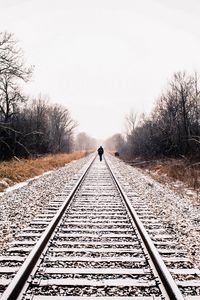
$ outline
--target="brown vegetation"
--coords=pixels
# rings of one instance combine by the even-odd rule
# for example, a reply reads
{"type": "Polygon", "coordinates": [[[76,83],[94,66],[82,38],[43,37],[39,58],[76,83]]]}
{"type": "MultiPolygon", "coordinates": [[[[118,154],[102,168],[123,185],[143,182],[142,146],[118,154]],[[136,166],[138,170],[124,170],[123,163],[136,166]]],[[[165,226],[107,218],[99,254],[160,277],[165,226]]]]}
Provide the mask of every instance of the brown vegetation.
{"type": "Polygon", "coordinates": [[[145,169],[151,172],[151,175],[157,180],[163,183],[163,182],[168,181],[169,177],[182,182],[188,187],[194,189],[198,193],[200,189],[200,163],[196,162],[196,163],[189,161],[191,160],[183,159],[167,159],[163,160],[159,160],[141,161],[137,161],[131,164],[140,168],[145,169]]]}
{"type": "MultiPolygon", "coordinates": [[[[38,158],[32,159],[28,159],[14,160],[6,162],[0,162],[0,181],[3,180],[7,182],[10,185],[24,181],[28,179],[42,174],[47,171],[58,168],[63,166],[71,161],[79,159],[87,155],[89,153],[85,151],[76,151],[69,154],[59,154],[43,156],[38,158]]],[[[0,187],[1,192],[5,189],[2,187],[0,187]]]]}

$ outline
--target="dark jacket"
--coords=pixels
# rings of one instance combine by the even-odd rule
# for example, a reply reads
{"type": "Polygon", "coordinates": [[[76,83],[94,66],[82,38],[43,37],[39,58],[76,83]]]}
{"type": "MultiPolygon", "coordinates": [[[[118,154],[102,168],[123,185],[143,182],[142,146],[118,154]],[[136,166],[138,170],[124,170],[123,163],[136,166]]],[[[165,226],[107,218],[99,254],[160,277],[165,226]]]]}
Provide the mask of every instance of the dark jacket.
{"type": "Polygon", "coordinates": [[[103,155],[104,151],[102,147],[102,146],[97,150],[99,155],[103,155]]]}

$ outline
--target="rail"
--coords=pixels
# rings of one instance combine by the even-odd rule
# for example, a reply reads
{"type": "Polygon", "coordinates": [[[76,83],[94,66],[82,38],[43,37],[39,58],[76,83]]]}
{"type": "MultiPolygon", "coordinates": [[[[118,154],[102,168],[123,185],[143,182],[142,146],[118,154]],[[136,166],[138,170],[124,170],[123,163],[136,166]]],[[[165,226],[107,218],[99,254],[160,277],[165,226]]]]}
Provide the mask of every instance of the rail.
{"type": "Polygon", "coordinates": [[[139,218],[136,212],[132,206],[130,201],[124,191],[116,176],[115,176],[111,167],[108,163],[106,159],[105,158],[105,162],[119,191],[123,199],[130,214],[133,219],[136,226],[145,245],[159,275],[161,281],[164,287],[169,298],[169,299],[178,300],[184,300],[184,298],[175,282],[174,281],[169,271],[163,261],[155,246],[154,245],[147,232],[139,218]]]}
{"type": "MultiPolygon", "coordinates": [[[[59,209],[56,214],[53,218],[37,243],[30,253],[18,272],[8,287],[3,294],[1,300],[15,300],[20,298],[26,285],[26,283],[30,275],[33,271],[41,256],[49,240],[53,234],[58,224],[61,220],[66,210],[69,206],[77,191],[81,185],[92,165],[95,160],[96,156],[94,156],[87,165],[83,173],[62,205],[59,209]]],[[[104,158],[106,165],[117,188],[123,200],[127,210],[131,218],[133,223],[135,224],[140,237],[143,242],[152,262],[151,266],[154,270],[154,274],[158,275],[160,282],[162,286],[162,292],[165,299],[180,300],[184,300],[184,298],[162,259],[138,216],[131,203],[118,180],[115,175],[111,167],[105,158],[104,158]]]]}
{"type": "Polygon", "coordinates": [[[83,173],[62,205],[48,226],[35,246],[30,253],[18,272],[8,287],[3,294],[1,300],[13,300],[17,299],[30,274],[38,260],[50,238],[54,231],[56,227],[70,203],[73,197],[83,181],[85,177],[92,165],[96,157],[96,156],[90,160],[90,161],[87,165],[83,173]]]}

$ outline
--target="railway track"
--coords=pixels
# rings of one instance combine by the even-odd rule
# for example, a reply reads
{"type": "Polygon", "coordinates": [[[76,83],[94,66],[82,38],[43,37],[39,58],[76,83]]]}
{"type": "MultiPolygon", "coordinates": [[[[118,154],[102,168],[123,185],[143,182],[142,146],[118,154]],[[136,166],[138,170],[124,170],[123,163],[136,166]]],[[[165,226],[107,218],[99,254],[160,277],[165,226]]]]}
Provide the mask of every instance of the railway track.
{"type": "Polygon", "coordinates": [[[123,300],[150,300],[175,299],[200,300],[200,272],[194,269],[184,250],[176,248],[176,243],[171,235],[167,234],[162,224],[134,194],[132,190],[127,196],[105,159],[101,163],[96,157],[85,168],[79,178],[74,178],[74,187],[68,187],[49,202],[49,206],[44,209],[43,213],[37,216],[16,238],[9,250],[0,259],[0,283],[1,299],[48,300],[92,300],[96,297],[123,300]]]}

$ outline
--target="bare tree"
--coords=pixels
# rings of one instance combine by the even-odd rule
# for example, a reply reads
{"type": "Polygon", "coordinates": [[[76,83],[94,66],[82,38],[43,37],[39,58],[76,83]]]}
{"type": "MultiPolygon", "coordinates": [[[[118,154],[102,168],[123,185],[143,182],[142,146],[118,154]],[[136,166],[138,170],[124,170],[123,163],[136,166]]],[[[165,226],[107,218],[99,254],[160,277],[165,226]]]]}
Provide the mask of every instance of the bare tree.
{"type": "Polygon", "coordinates": [[[125,119],[126,135],[130,135],[133,134],[134,131],[136,126],[137,118],[137,113],[136,113],[132,111],[125,117],[125,119]]]}
{"type": "Polygon", "coordinates": [[[68,109],[58,105],[50,105],[48,100],[41,96],[27,104],[27,98],[23,93],[20,87],[20,83],[29,81],[32,71],[32,67],[26,67],[23,58],[23,53],[14,35],[6,32],[0,32],[0,159],[5,159],[17,155],[24,157],[34,154],[38,154],[62,152],[69,152],[72,148],[73,136],[74,130],[77,124],[72,118],[68,109]]]}
{"type": "Polygon", "coordinates": [[[107,149],[111,151],[121,152],[122,149],[124,145],[124,139],[120,133],[116,133],[105,141],[105,145],[106,149],[107,149]]]}
{"type": "Polygon", "coordinates": [[[14,128],[12,122],[14,115],[18,113],[20,104],[26,101],[26,98],[23,94],[19,86],[19,81],[28,81],[30,77],[32,72],[32,68],[26,67],[23,58],[23,52],[19,47],[14,35],[6,32],[0,32],[0,123],[0,158],[6,158],[12,156],[16,143],[20,143],[17,139],[19,135],[19,131],[14,128]]]}
{"type": "Polygon", "coordinates": [[[13,80],[12,76],[7,74],[2,74],[0,77],[0,115],[1,121],[7,123],[12,116],[17,113],[18,107],[21,103],[25,102],[27,99],[20,89],[20,88],[13,80]]]}
{"type": "Polygon", "coordinates": [[[97,147],[97,143],[96,139],[93,138],[89,136],[84,132],[81,132],[77,134],[75,141],[75,149],[78,150],[85,151],[95,149],[97,147]]]}
{"type": "Polygon", "coordinates": [[[194,156],[199,157],[200,149],[199,139],[200,135],[200,91],[198,85],[198,81],[197,74],[193,75],[188,75],[184,72],[178,72],[180,73],[175,73],[166,90],[158,100],[153,111],[148,118],[144,118],[142,122],[140,120],[135,127],[135,118],[131,117],[127,122],[128,126],[126,148],[130,156],[143,156],[147,157],[168,156],[194,156]]]}
{"type": "Polygon", "coordinates": [[[50,153],[67,152],[71,151],[73,146],[73,142],[74,128],[76,127],[76,123],[71,117],[68,109],[59,105],[51,104],[48,99],[40,95],[37,99],[31,100],[25,106],[20,109],[18,114],[14,115],[12,119],[12,127],[19,131],[17,139],[16,147],[14,148],[15,152],[15,155],[26,156],[50,153]]]}
{"type": "Polygon", "coordinates": [[[12,33],[4,32],[0,32],[0,75],[5,74],[12,76],[16,78],[19,78],[25,81],[29,80],[30,77],[32,72],[32,67],[26,67],[23,58],[23,53],[22,49],[18,46],[18,43],[16,39],[12,33]]]}
{"type": "Polygon", "coordinates": [[[72,145],[71,146],[72,137],[74,130],[77,126],[77,122],[74,121],[71,117],[70,113],[68,109],[60,105],[54,105],[49,108],[49,123],[50,133],[49,131],[50,148],[51,152],[64,152],[62,151],[70,152],[72,145]]]}

